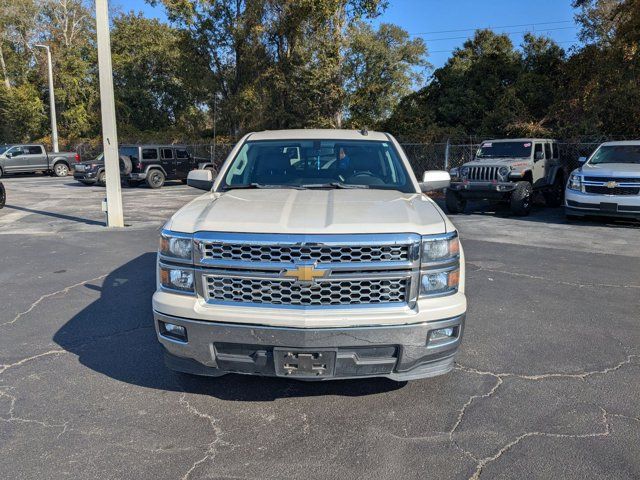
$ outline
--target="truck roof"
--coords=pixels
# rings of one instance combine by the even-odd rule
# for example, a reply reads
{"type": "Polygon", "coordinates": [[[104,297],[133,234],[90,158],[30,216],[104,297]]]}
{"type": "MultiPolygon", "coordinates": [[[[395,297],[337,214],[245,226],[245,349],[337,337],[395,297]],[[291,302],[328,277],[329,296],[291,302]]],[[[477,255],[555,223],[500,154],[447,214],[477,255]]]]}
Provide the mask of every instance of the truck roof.
{"type": "Polygon", "coordinates": [[[631,140],[629,141],[617,141],[605,142],[600,145],[602,146],[640,146],[640,140],[631,140]]]}
{"type": "Polygon", "coordinates": [[[334,129],[290,129],[286,130],[272,130],[268,131],[254,132],[249,135],[248,140],[295,140],[318,139],[345,140],[389,141],[389,136],[381,132],[369,131],[365,133],[360,130],[334,129]]]}
{"type": "Polygon", "coordinates": [[[490,142],[494,143],[507,142],[525,142],[546,141],[555,142],[558,140],[546,138],[504,138],[502,139],[491,139],[485,140],[480,143],[490,142]]]}

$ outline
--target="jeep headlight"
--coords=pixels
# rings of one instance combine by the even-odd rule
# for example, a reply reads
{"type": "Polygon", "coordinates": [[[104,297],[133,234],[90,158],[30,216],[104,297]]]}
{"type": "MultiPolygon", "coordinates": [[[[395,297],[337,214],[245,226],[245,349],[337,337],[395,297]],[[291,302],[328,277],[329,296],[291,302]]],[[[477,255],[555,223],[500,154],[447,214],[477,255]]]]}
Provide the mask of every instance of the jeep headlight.
{"type": "Polygon", "coordinates": [[[569,179],[568,186],[569,189],[572,190],[581,191],[582,187],[582,177],[580,174],[576,173],[572,173],[569,179]]]}
{"type": "Polygon", "coordinates": [[[419,297],[437,296],[455,293],[458,289],[460,272],[459,264],[460,250],[460,246],[457,231],[450,234],[430,236],[422,237],[421,264],[420,287],[419,297]]]}
{"type": "Polygon", "coordinates": [[[193,245],[192,235],[167,231],[161,232],[159,251],[161,256],[166,257],[180,261],[192,261],[193,245]]]}
{"type": "Polygon", "coordinates": [[[468,175],[470,170],[469,167],[463,167],[459,170],[461,178],[466,178],[468,175]]]}
{"type": "Polygon", "coordinates": [[[509,174],[511,169],[505,165],[498,170],[499,175],[504,178],[505,177],[509,174]]]}

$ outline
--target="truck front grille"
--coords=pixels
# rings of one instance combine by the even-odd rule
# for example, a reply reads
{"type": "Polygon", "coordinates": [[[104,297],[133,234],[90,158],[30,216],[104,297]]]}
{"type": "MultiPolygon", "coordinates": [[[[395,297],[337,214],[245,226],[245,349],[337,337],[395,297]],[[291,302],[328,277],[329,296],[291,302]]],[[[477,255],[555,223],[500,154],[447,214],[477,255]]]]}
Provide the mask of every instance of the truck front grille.
{"type": "Polygon", "coordinates": [[[607,195],[638,195],[640,192],[640,187],[618,187],[610,188],[606,186],[594,186],[589,185],[585,186],[585,193],[607,195]]]}
{"type": "Polygon", "coordinates": [[[481,181],[488,181],[499,180],[499,176],[498,172],[501,167],[493,166],[474,166],[470,168],[469,173],[467,178],[470,180],[481,181]]]}
{"type": "Polygon", "coordinates": [[[397,304],[407,303],[407,296],[408,278],[341,280],[320,281],[312,284],[302,284],[294,281],[275,279],[259,279],[210,275],[204,275],[207,300],[218,302],[224,302],[267,305],[318,306],[364,305],[390,303],[397,304]]]}
{"type": "Polygon", "coordinates": [[[356,246],[300,245],[261,245],[217,243],[205,243],[203,247],[203,257],[212,260],[225,260],[255,262],[277,262],[281,263],[314,262],[321,264],[345,262],[371,262],[394,261],[407,261],[409,257],[408,245],[356,246]]]}
{"type": "Polygon", "coordinates": [[[416,300],[419,281],[421,236],[414,234],[368,234],[346,235],[261,234],[199,232],[193,236],[196,249],[195,264],[199,272],[197,283],[198,292],[208,303],[262,307],[275,306],[309,308],[332,306],[352,307],[413,305],[416,300]]]}

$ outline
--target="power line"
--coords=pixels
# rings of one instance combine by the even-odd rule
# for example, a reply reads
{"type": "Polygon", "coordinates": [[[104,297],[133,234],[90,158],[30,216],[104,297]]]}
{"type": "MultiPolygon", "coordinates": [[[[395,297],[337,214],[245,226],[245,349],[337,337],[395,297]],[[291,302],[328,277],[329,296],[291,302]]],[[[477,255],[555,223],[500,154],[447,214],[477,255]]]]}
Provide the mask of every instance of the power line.
{"type": "Polygon", "coordinates": [[[429,34],[453,33],[469,31],[474,31],[478,29],[488,29],[511,28],[542,25],[548,25],[569,23],[573,23],[573,20],[566,20],[564,21],[544,22],[521,24],[517,24],[501,26],[496,26],[480,27],[464,29],[450,30],[434,31],[424,32],[410,33],[409,35],[413,36],[417,36],[429,34]]]}
{"type": "MultiPolygon", "coordinates": [[[[450,40],[466,39],[470,37],[468,35],[467,36],[449,37],[443,38],[427,39],[423,40],[427,42],[432,42],[450,40]]],[[[577,26],[573,26],[569,27],[560,27],[544,29],[539,30],[537,33],[545,33],[545,32],[562,30],[577,29],[577,26]]],[[[504,32],[496,32],[497,34],[504,35],[514,35],[528,33],[533,33],[533,30],[524,30],[526,31],[504,32]]]]}
{"type": "MultiPolygon", "coordinates": [[[[448,50],[444,50],[428,51],[429,54],[438,53],[450,53],[459,48],[461,47],[455,47],[453,48],[448,50]]],[[[559,44],[575,43],[579,41],[577,38],[573,40],[561,41],[554,41],[554,43],[559,44]]]]}

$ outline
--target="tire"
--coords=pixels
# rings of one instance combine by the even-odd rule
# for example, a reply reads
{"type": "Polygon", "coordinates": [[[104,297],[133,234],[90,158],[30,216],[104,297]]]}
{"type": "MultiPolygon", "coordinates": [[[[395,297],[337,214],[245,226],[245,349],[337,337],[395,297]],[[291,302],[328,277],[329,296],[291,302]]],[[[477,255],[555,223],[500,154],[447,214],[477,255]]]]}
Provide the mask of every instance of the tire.
{"type": "Polygon", "coordinates": [[[547,206],[555,208],[562,206],[564,202],[564,198],[565,188],[563,176],[560,173],[556,178],[551,188],[544,193],[545,201],[547,206]]]}
{"type": "Polygon", "coordinates": [[[445,201],[446,207],[449,213],[454,214],[463,213],[466,207],[467,201],[454,191],[447,188],[445,201]]]}
{"type": "Polygon", "coordinates": [[[5,206],[6,200],[6,191],[4,186],[0,181],[0,209],[1,209],[5,206]]]}
{"type": "Polygon", "coordinates": [[[153,189],[158,189],[162,187],[165,181],[165,175],[161,170],[157,169],[152,169],[147,173],[146,182],[149,187],[153,189]]]}
{"type": "Polygon", "coordinates": [[[69,167],[66,163],[62,162],[59,162],[55,164],[53,168],[53,172],[54,176],[59,177],[63,177],[68,176],[69,172],[69,167]]]}
{"type": "Polygon", "coordinates": [[[96,185],[103,187],[106,186],[106,173],[103,169],[98,175],[96,179],[96,185]]]}
{"type": "Polygon", "coordinates": [[[3,175],[3,171],[0,167],[0,177],[1,179],[3,175]]]}
{"type": "Polygon", "coordinates": [[[125,175],[129,175],[131,172],[133,167],[131,161],[130,156],[125,155],[121,155],[119,158],[119,162],[120,170],[121,174],[125,175]]]}
{"type": "Polygon", "coordinates": [[[530,214],[532,202],[532,184],[526,181],[518,181],[511,195],[510,204],[511,211],[514,215],[521,216],[526,216],[530,214]]]}

